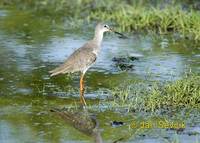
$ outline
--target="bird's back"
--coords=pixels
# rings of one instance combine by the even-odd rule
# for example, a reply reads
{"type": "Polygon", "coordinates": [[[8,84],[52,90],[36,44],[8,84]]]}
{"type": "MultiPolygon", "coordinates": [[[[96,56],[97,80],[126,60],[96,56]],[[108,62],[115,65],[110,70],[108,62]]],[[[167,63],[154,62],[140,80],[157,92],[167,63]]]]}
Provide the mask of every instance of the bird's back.
{"type": "Polygon", "coordinates": [[[97,47],[97,45],[92,41],[90,41],[88,42],[80,48],[78,49],[68,57],[68,58],[63,64],[51,71],[50,70],[51,76],[52,76],[60,74],[71,73],[79,71],[83,72],[88,69],[91,64],[95,62],[96,58],[96,55],[94,51],[97,47]]]}

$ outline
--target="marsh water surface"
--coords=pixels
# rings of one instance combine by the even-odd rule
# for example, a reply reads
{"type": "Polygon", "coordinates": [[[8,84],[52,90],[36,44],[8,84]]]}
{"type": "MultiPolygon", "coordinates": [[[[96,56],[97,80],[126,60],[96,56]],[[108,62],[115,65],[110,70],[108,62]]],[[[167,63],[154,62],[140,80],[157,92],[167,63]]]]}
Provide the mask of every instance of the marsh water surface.
{"type": "MultiPolygon", "coordinates": [[[[26,12],[7,9],[1,9],[0,12],[0,141],[4,143],[39,142],[91,142],[92,138],[85,135],[64,122],[59,118],[49,112],[52,107],[67,107],[79,102],[79,94],[78,90],[79,84],[79,74],[61,75],[50,78],[48,71],[54,68],[63,62],[74,50],[78,48],[93,36],[93,29],[87,26],[77,30],[67,28],[67,24],[61,24],[53,20],[46,20],[26,12]]],[[[127,124],[124,126],[115,128],[110,126],[110,121],[118,120],[130,123],[134,116],[130,114],[113,112],[113,111],[101,110],[101,106],[99,106],[99,100],[103,100],[109,95],[107,91],[125,82],[131,81],[144,81],[148,83],[155,82],[165,82],[179,79],[186,73],[191,71],[199,73],[200,69],[200,47],[195,43],[178,39],[174,40],[168,35],[163,35],[155,37],[143,34],[126,34],[130,37],[127,39],[118,38],[115,34],[106,34],[102,46],[101,52],[96,62],[87,73],[85,78],[86,90],[86,96],[88,103],[99,110],[95,112],[100,123],[100,127],[103,129],[102,133],[103,139],[109,142],[114,140],[121,136],[133,134],[132,138],[137,135],[139,139],[135,142],[159,142],[164,140],[164,137],[156,138],[149,138],[143,137],[139,140],[141,136],[127,124]],[[121,70],[112,59],[115,57],[129,57],[136,56],[139,60],[130,61],[132,68],[128,70],[121,70]]],[[[184,136],[184,142],[194,142],[198,137],[183,135],[177,136],[180,140],[184,136]]],[[[199,127],[195,130],[200,133],[199,127]]]]}

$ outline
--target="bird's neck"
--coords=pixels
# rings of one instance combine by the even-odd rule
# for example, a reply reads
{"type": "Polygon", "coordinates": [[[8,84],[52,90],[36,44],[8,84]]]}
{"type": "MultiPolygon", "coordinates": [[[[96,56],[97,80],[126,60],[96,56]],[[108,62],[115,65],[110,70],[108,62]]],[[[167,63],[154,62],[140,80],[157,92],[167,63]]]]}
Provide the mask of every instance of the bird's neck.
{"type": "Polygon", "coordinates": [[[95,31],[95,34],[93,39],[97,44],[98,46],[102,46],[101,45],[103,38],[103,32],[99,31],[95,31]]]}

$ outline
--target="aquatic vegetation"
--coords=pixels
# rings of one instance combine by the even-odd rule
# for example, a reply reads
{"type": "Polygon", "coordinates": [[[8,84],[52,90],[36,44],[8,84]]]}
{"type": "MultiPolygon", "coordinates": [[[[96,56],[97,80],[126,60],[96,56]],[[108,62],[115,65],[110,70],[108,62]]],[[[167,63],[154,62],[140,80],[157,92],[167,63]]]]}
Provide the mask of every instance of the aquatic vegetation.
{"type": "Polygon", "coordinates": [[[183,78],[185,79],[178,80],[172,83],[168,83],[168,84],[164,86],[160,86],[157,84],[153,85],[155,86],[146,87],[145,85],[141,84],[138,85],[122,86],[112,90],[111,92],[114,98],[114,101],[113,101],[111,106],[126,107],[130,110],[135,111],[145,111],[152,112],[164,110],[163,111],[186,109],[199,109],[200,105],[200,76],[190,76],[188,77],[183,78]],[[140,88],[137,87],[139,86],[140,88]]]}
{"type": "Polygon", "coordinates": [[[67,25],[73,27],[77,25],[82,25],[85,23],[90,23],[94,21],[106,21],[115,25],[118,30],[131,32],[132,31],[149,31],[161,34],[166,34],[170,32],[179,32],[180,36],[188,39],[193,39],[196,41],[200,41],[200,12],[193,9],[188,6],[188,8],[184,8],[181,4],[177,4],[174,0],[170,3],[164,4],[161,2],[154,1],[154,5],[144,1],[115,1],[109,0],[95,1],[89,0],[69,1],[59,0],[27,1],[21,0],[15,1],[12,0],[8,1],[4,1],[0,2],[0,5],[10,5],[18,8],[19,9],[25,9],[35,13],[38,15],[48,17],[54,17],[54,19],[60,19],[66,21],[67,25]]]}
{"type": "Polygon", "coordinates": [[[170,6],[163,9],[153,8],[148,9],[140,7],[125,6],[127,7],[122,7],[108,15],[107,12],[97,11],[91,13],[90,18],[91,19],[99,18],[99,20],[103,20],[112,21],[118,26],[120,31],[152,31],[161,34],[166,34],[170,32],[179,32],[179,34],[186,38],[198,40],[200,39],[200,28],[199,30],[200,24],[200,13],[192,10],[188,11],[183,11],[180,6],[170,7],[170,6]]]}

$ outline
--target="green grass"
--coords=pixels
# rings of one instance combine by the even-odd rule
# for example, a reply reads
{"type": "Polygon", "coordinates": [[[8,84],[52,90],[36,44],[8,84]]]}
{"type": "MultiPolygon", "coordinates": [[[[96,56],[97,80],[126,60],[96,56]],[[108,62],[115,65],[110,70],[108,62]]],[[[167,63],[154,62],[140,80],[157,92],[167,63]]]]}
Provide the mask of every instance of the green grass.
{"type": "Polygon", "coordinates": [[[111,106],[116,107],[127,107],[129,110],[136,111],[154,112],[159,111],[172,111],[177,110],[175,111],[186,109],[200,109],[200,76],[196,75],[196,76],[192,75],[194,76],[185,77],[184,79],[178,80],[172,83],[169,83],[163,86],[156,84],[153,86],[148,86],[148,87],[142,84],[132,85],[123,85],[112,90],[111,92],[114,100],[109,103],[111,106]]]}
{"type": "Polygon", "coordinates": [[[105,20],[114,21],[120,29],[120,31],[139,31],[143,30],[148,31],[152,31],[161,34],[166,34],[170,32],[178,32],[186,38],[190,38],[190,39],[194,38],[194,40],[200,40],[200,13],[192,11],[186,12],[182,10],[178,7],[173,8],[169,7],[162,10],[158,9],[152,8],[149,10],[143,9],[141,8],[137,9],[133,7],[129,6],[126,8],[123,7],[117,11],[112,13],[112,14],[105,16],[103,16],[107,14],[105,13],[99,12],[95,12],[90,15],[91,19],[94,19],[95,17],[99,17],[103,20],[105,20]]]}
{"type": "Polygon", "coordinates": [[[48,17],[49,16],[53,16],[54,19],[63,19],[68,22],[68,26],[82,25],[86,23],[91,23],[95,21],[105,21],[114,24],[117,29],[124,32],[141,31],[149,31],[161,34],[167,34],[171,32],[179,33],[180,37],[182,37],[193,40],[198,41],[200,40],[200,12],[192,9],[189,5],[187,9],[183,9],[181,4],[177,3],[174,0],[170,3],[163,6],[163,2],[158,2],[155,0],[153,1],[157,4],[152,5],[144,0],[140,1],[136,1],[130,0],[125,1],[117,0],[118,1],[110,0],[100,0],[102,1],[84,0],[67,1],[63,0],[44,0],[40,1],[38,0],[34,1],[30,0],[29,1],[21,0],[3,0],[0,5],[13,6],[19,9],[28,10],[42,16],[48,17]]]}

